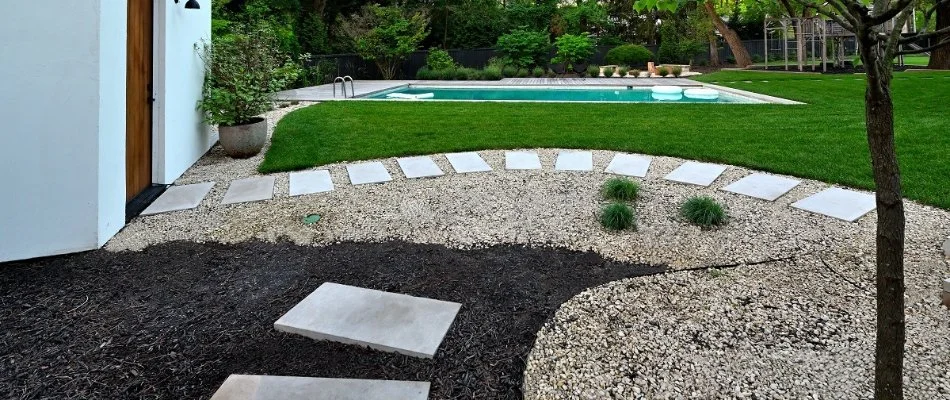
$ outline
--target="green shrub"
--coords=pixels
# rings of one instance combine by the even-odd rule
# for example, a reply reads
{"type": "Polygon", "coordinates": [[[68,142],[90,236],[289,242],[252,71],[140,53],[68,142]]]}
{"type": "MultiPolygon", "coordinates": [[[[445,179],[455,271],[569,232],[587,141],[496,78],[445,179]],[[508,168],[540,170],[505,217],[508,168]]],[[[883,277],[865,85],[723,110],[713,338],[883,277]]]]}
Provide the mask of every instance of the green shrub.
{"type": "Polygon", "coordinates": [[[727,216],[723,206],[710,197],[706,196],[694,196],[687,200],[680,208],[680,216],[691,223],[706,228],[725,224],[727,216]]]}
{"type": "Polygon", "coordinates": [[[443,49],[431,48],[426,58],[426,64],[430,70],[441,70],[455,68],[456,64],[449,53],[443,49]]]}
{"type": "Polygon", "coordinates": [[[603,227],[607,229],[614,230],[636,229],[633,209],[626,204],[622,203],[613,203],[604,207],[601,212],[600,218],[600,222],[603,227]]]}
{"type": "Polygon", "coordinates": [[[416,50],[428,34],[428,20],[422,11],[413,11],[395,6],[383,6],[370,4],[362,7],[359,13],[343,20],[340,27],[343,33],[353,41],[357,53],[365,60],[372,61],[376,64],[384,79],[389,80],[394,78],[403,62],[416,50]]]}
{"type": "Polygon", "coordinates": [[[456,77],[456,71],[453,67],[448,69],[446,69],[435,71],[435,79],[442,80],[454,80],[456,77]]]}
{"type": "Polygon", "coordinates": [[[548,70],[547,75],[548,78],[555,78],[557,77],[557,73],[556,72],[552,70],[548,70]]]}
{"type": "Polygon", "coordinates": [[[661,77],[665,77],[668,76],[670,72],[668,68],[666,67],[661,67],[660,69],[659,67],[657,72],[661,77]]]}
{"type": "Polygon", "coordinates": [[[628,72],[631,77],[637,78],[640,77],[641,71],[638,69],[634,69],[628,72]]]}
{"type": "Polygon", "coordinates": [[[682,74],[683,70],[682,67],[678,66],[675,66],[671,68],[671,72],[674,77],[678,77],[682,74]]]}
{"type": "Polygon", "coordinates": [[[614,67],[604,67],[603,70],[604,76],[607,77],[612,77],[612,76],[614,72],[614,67]]]}
{"type": "Polygon", "coordinates": [[[545,69],[539,66],[540,67],[535,67],[532,72],[533,76],[537,78],[543,77],[545,74],[545,69]]]}
{"type": "Polygon", "coordinates": [[[502,69],[502,75],[509,78],[511,77],[515,77],[518,73],[519,72],[518,68],[517,68],[513,66],[507,66],[502,69]]]}
{"type": "Polygon", "coordinates": [[[571,71],[575,63],[582,63],[592,56],[594,52],[594,45],[591,39],[585,34],[578,35],[564,34],[556,39],[555,43],[556,51],[556,55],[550,62],[557,64],[564,63],[567,70],[571,71]]]}
{"type": "Polygon", "coordinates": [[[491,65],[485,67],[482,73],[482,79],[489,80],[498,80],[502,79],[502,69],[499,67],[491,65]]]}
{"type": "Polygon", "coordinates": [[[487,62],[486,67],[495,67],[501,70],[506,66],[511,64],[510,60],[505,57],[491,57],[487,62]]]}
{"type": "Polygon", "coordinates": [[[483,71],[473,68],[463,68],[466,72],[467,78],[469,80],[482,80],[484,75],[483,71]]]}
{"type": "Polygon", "coordinates": [[[644,46],[632,44],[625,45],[616,47],[607,52],[605,58],[607,64],[618,64],[640,66],[645,65],[650,61],[654,61],[654,54],[644,46]]]}
{"type": "Polygon", "coordinates": [[[434,71],[430,70],[427,66],[423,66],[417,71],[416,75],[416,79],[425,80],[432,80],[434,75],[435,75],[434,71]]]}
{"type": "Polygon", "coordinates": [[[521,68],[523,69],[519,69],[516,76],[519,78],[525,78],[529,76],[530,74],[529,70],[525,68],[521,68]]]}
{"type": "Polygon", "coordinates": [[[626,77],[629,67],[625,66],[619,66],[617,69],[617,71],[621,78],[622,77],[626,77]]]}
{"type": "Polygon", "coordinates": [[[549,34],[544,31],[530,31],[522,29],[518,29],[499,37],[496,43],[496,48],[499,53],[510,60],[510,64],[520,68],[525,68],[535,65],[540,65],[548,54],[550,47],[550,43],[549,34]]]}
{"type": "Polygon", "coordinates": [[[626,178],[611,178],[603,184],[601,192],[605,199],[619,201],[632,201],[637,198],[639,191],[639,186],[637,183],[626,178]]]}
{"type": "Polygon", "coordinates": [[[599,75],[600,70],[599,66],[591,65],[592,66],[588,66],[587,73],[589,77],[598,77],[599,75]]]}

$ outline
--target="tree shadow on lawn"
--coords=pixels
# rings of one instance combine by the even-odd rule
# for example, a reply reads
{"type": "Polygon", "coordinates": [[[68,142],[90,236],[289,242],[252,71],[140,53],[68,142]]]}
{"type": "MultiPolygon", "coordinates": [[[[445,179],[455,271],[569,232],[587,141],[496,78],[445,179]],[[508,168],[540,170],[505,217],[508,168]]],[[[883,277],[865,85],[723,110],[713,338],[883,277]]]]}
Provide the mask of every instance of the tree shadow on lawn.
{"type": "Polygon", "coordinates": [[[249,242],[231,245],[172,242],[137,252],[110,253],[104,250],[0,265],[0,392],[16,398],[208,398],[231,373],[347,378],[431,381],[430,399],[521,398],[521,382],[527,356],[542,325],[560,305],[584,289],[622,278],[661,273],[665,268],[608,261],[596,253],[502,245],[468,251],[402,242],[370,243],[343,243],[322,247],[307,247],[284,243],[249,242]],[[433,361],[312,339],[275,331],[272,322],[326,281],[462,303],[462,308],[433,361]]]}

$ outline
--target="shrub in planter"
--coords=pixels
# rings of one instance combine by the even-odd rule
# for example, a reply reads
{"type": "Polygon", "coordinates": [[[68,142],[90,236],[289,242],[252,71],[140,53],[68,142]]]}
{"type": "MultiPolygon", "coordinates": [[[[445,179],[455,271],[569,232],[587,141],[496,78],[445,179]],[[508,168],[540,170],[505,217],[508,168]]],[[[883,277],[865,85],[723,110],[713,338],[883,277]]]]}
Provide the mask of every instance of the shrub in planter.
{"type": "Polygon", "coordinates": [[[596,66],[592,65],[587,68],[587,75],[590,77],[598,77],[600,72],[600,70],[599,66],[596,66]]]}
{"type": "Polygon", "coordinates": [[[613,48],[606,53],[605,60],[607,64],[618,64],[638,66],[642,66],[647,64],[647,62],[654,60],[654,54],[643,46],[631,44],[627,44],[613,48]]]}
{"type": "Polygon", "coordinates": [[[626,77],[629,69],[627,66],[619,66],[617,69],[617,73],[618,73],[620,77],[626,77]]]}
{"type": "Polygon", "coordinates": [[[678,77],[682,74],[683,70],[682,67],[678,66],[676,66],[671,68],[671,72],[674,77],[678,77]]]}
{"type": "Polygon", "coordinates": [[[695,196],[688,199],[680,208],[680,216],[692,224],[697,225],[705,229],[724,224],[726,221],[727,216],[723,206],[710,197],[706,196],[695,196]]]}
{"type": "Polygon", "coordinates": [[[634,201],[638,196],[639,190],[639,186],[637,183],[625,178],[612,178],[605,182],[601,189],[601,192],[605,199],[619,201],[634,201]]]}
{"type": "Polygon", "coordinates": [[[279,40],[275,32],[266,25],[235,27],[232,34],[216,38],[210,43],[205,43],[199,54],[205,63],[205,79],[203,85],[203,98],[197,103],[207,123],[218,125],[220,142],[226,153],[231,157],[246,158],[258,154],[267,140],[267,121],[259,115],[274,108],[273,93],[284,89],[298,78],[301,69],[290,57],[279,50],[279,40]]]}
{"type": "Polygon", "coordinates": [[[600,222],[603,227],[607,229],[614,230],[636,229],[633,210],[627,204],[621,203],[613,203],[604,207],[601,212],[600,218],[600,222]]]}
{"type": "Polygon", "coordinates": [[[543,77],[545,75],[545,71],[544,68],[540,67],[535,67],[532,71],[533,76],[537,78],[543,77]]]}
{"type": "Polygon", "coordinates": [[[441,49],[431,48],[426,58],[426,66],[432,70],[440,70],[454,68],[456,67],[455,62],[447,51],[441,49]]]}
{"type": "Polygon", "coordinates": [[[662,68],[658,68],[657,73],[662,77],[666,77],[668,76],[670,72],[668,68],[666,67],[660,67],[662,68]]]}
{"type": "Polygon", "coordinates": [[[502,70],[502,75],[505,77],[515,77],[518,73],[518,68],[517,68],[513,66],[505,66],[502,70]]]}
{"type": "Polygon", "coordinates": [[[482,74],[483,79],[488,80],[498,80],[502,79],[502,71],[500,67],[489,65],[483,69],[482,74]]]}

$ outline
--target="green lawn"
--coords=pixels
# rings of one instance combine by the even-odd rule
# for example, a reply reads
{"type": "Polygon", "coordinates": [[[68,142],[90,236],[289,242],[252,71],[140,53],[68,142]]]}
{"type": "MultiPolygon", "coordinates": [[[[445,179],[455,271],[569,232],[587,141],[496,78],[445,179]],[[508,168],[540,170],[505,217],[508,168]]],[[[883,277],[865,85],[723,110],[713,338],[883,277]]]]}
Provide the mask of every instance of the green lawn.
{"type": "MultiPolygon", "coordinates": [[[[456,102],[327,102],[293,112],[280,121],[260,170],[265,173],[307,168],[335,162],[470,150],[544,147],[606,149],[726,163],[873,190],[864,126],[863,87],[862,75],[836,75],[830,76],[738,71],[703,75],[699,80],[801,101],[809,105],[625,104],[460,103],[456,102]]],[[[950,72],[908,72],[895,74],[894,88],[897,142],[907,197],[949,209],[950,205],[950,72]]]]}
{"type": "MultiPolygon", "coordinates": [[[[929,62],[929,56],[922,55],[904,56],[904,63],[909,66],[927,66],[929,62]]],[[[767,65],[772,66],[784,66],[785,62],[783,58],[779,57],[770,57],[769,63],[762,62],[753,64],[756,66],[763,66],[767,65]]],[[[820,71],[821,60],[812,62],[810,58],[803,64],[810,70],[813,64],[817,66],[820,71]]],[[[797,69],[797,60],[792,56],[789,60],[788,64],[790,69],[797,69]]],[[[852,60],[857,58],[856,54],[847,59],[852,60]]],[[[859,61],[856,65],[861,65],[860,59],[859,61]]],[[[895,64],[898,62],[895,58],[895,64]]]]}

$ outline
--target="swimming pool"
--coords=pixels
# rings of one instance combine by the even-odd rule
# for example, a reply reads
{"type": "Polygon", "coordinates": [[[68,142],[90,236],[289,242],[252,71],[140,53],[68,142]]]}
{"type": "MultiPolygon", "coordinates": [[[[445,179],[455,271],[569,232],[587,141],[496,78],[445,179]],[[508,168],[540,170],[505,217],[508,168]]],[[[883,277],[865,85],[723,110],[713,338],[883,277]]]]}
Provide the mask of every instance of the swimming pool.
{"type": "Polygon", "coordinates": [[[703,99],[684,96],[655,96],[651,87],[533,87],[492,86],[468,87],[431,86],[419,85],[407,85],[362,96],[363,99],[383,100],[450,101],[520,101],[543,102],[620,102],[643,103],[704,103],[749,104],[766,103],[764,101],[727,92],[721,90],[717,99],[703,99]]]}

